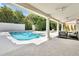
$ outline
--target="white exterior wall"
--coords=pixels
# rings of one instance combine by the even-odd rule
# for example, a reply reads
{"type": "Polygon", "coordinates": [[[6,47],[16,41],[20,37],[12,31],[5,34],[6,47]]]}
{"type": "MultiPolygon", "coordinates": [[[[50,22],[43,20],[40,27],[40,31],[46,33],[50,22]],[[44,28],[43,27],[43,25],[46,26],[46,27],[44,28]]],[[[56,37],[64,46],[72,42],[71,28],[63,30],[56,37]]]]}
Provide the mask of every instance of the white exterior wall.
{"type": "Polygon", "coordinates": [[[78,31],[79,33],[79,20],[76,20],[76,31],[78,31]]]}
{"type": "Polygon", "coordinates": [[[0,23],[0,32],[5,32],[18,31],[25,31],[25,24],[20,24],[8,23],[0,23]]]}
{"type": "Polygon", "coordinates": [[[77,19],[76,24],[76,30],[78,33],[78,40],[79,38],[79,21],[77,19]]]}

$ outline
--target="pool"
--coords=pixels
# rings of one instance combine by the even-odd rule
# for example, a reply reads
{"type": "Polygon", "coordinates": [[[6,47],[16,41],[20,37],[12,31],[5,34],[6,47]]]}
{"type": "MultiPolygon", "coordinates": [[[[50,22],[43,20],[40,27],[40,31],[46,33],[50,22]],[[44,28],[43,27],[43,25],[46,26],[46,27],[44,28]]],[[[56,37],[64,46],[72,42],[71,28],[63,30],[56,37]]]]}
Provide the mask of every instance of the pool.
{"type": "Polygon", "coordinates": [[[27,40],[31,40],[37,38],[44,37],[40,34],[29,32],[10,32],[10,35],[17,40],[23,41],[27,40]]]}

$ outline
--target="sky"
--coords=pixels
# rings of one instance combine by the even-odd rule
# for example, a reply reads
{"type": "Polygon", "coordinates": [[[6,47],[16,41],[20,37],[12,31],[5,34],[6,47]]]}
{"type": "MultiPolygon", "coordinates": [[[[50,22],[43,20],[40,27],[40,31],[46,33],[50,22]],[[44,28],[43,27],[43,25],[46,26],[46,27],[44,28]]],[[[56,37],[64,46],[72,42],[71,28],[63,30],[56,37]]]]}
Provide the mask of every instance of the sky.
{"type": "Polygon", "coordinates": [[[14,5],[10,5],[5,3],[0,3],[0,7],[6,6],[5,5],[13,10],[15,10],[23,12],[23,15],[26,16],[30,13],[28,10],[18,7],[14,5]]]}

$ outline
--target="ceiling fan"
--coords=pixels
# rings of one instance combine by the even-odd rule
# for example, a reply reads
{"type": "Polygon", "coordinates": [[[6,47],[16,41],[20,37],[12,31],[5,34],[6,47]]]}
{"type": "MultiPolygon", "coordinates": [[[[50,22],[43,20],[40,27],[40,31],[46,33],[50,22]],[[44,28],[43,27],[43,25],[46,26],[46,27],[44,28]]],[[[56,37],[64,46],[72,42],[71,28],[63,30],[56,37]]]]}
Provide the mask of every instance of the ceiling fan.
{"type": "Polygon", "coordinates": [[[64,12],[67,8],[71,6],[71,5],[72,4],[68,5],[56,8],[56,10],[62,12],[63,15],[64,13],[64,12]]]}
{"type": "Polygon", "coordinates": [[[62,12],[69,6],[64,6],[62,7],[57,8],[55,9],[62,12]]]}

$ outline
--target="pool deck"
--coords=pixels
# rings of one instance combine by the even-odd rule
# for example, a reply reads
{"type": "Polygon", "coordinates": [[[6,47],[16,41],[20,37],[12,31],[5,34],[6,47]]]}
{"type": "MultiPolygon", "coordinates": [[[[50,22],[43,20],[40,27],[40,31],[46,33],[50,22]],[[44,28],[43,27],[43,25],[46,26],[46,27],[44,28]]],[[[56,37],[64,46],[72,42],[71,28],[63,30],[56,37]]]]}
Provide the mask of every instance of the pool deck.
{"type": "Polygon", "coordinates": [[[51,39],[39,45],[30,44],[22,45],[18,45],[14,44],[9,40],[8,39],[3,37],[3,39],[0,38],[0,55],[5,56],[73,56],[71,55],[75,56],[79,56],[79,41],[75,40],[66,39],[54,37],[51,35],[53,37],[51,39]]]}

